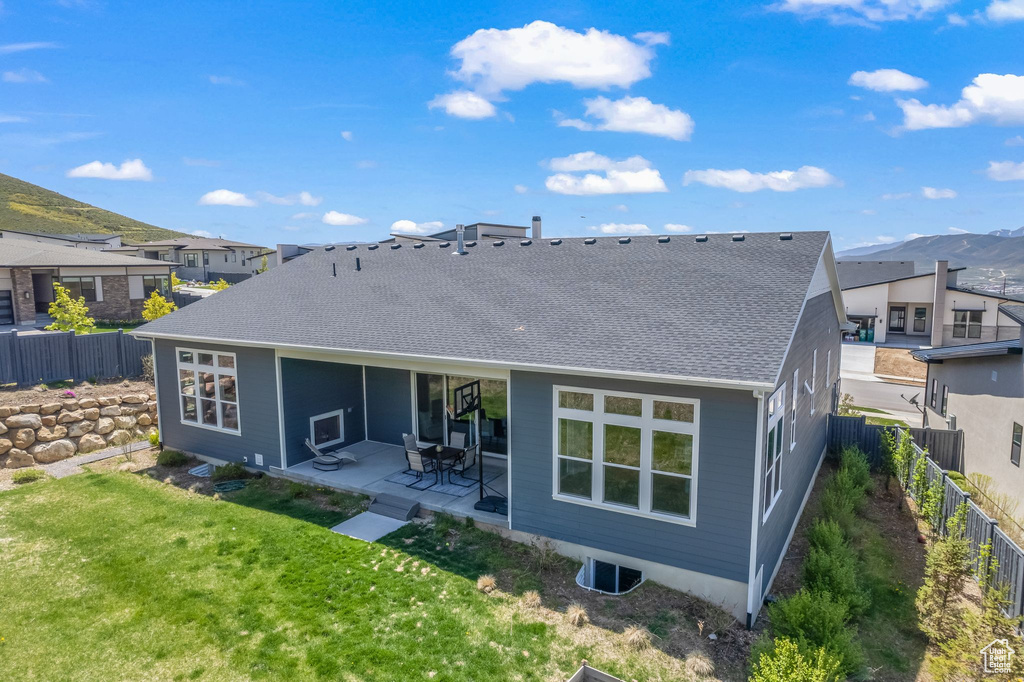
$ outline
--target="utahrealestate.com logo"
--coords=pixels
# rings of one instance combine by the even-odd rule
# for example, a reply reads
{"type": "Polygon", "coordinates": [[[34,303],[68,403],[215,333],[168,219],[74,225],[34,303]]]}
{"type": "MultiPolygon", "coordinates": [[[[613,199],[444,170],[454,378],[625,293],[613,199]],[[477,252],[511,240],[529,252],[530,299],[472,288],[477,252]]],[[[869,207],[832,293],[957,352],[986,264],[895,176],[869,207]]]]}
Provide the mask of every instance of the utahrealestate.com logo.
{"type": "Polygon", "coordinates": [[[983,671],[986,673],[1010,673],[1012,668],[1011,664],[1015,651],[1010,647],[1007,639],[996,639],[980,651],[983,662],[983,671]]]}

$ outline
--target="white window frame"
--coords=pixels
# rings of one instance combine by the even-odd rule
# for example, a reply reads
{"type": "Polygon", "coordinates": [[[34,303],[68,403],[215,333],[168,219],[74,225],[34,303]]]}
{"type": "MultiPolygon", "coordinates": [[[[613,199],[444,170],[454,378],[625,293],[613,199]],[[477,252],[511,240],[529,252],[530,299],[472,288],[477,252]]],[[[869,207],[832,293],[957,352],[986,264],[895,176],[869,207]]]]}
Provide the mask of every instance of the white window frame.
{"type": "Polygon", "coordinates": [[[345,441],[345,418],[346,408],[340,409],[310,417],[309,424],[309,430],[310,442],[319,449],[331,447],[345,441]],[[340,437],[337,439],[320,443],[316,442],[314,434],[314,422],[336,416],[339,421],[339,431],[340,437]]]}
{"type": "Polygon", "coordinates": [[[795,368],[793,373],[792,390],[791,424],[790,431],[790,451],[796,448],[796,436],[798,397],[800,384],[799,381],[799,368],[795,368]]]}
{"type": "Polygon", "coordinates": [[[555,500],[683,525],[695,526],[697,521],[699,457],[700,403],[699,399],[556,385],[553,387],[552,444],[552,496],[555,500]],[[604,425],[615,425],[639,428],[641,432],[640,477],[638,508],[603,501],[605,463],[603,459],[604,425]],[[587,498],[559,493],[559,459],[564,458],[558,454],[558,422],[560,418],[589,422],[593,425],[592,460],[584,460],[591,464],[591,497],[587,498]],[[690,476],[653,470],[653,431],[692,435],[692,458],[690,476]],[[655,474],[690,479],[690,515],[685,517],[652,510],[653,475],[655,474]],[[692,405],[694,410],[693,423],[653,418],[654,401],[674,402],[692,405]],[[641,399],[641,417],[603,413],[604,401],[608,396],[641,399]],[[594,411],[559,408],[558,395],[561,391],[593,395],[594,411]]]}
{"type": "Polygon", "coordinates": [[[781,483],[774,484],[780,480],[783,450],[778,444],[784,441],[785,434],[786,394],[787,385],[783,383],[768,399],[765,404],[768,411],[768,423],[765,439],[765,466],[762,476],[763,495],[770,500],[765,507],[763,499],[759,500],[762,511],[762,523],[766,522],[782,492],[781,483]],[[770,442],[774,447],[775,453],[766,452],[770,442]],[[773,438],[768,438],[768,434],[777,429],[777,435],[773,438]],[[772,477],[770,483],[769,473],[772,477]]]}
{"type": "Polygon", "coordinates": [[[807,391],[810,397],[810,408],[809,412],[812,416],[816,410],[816,400],[814,399],[817,383],[817,349],[814,349],[812,353],[812,370],[810,384],[809,386],[805,385],[807,391]]]}
{"type": "Polygon", "coordinates": [[[178,389],[178,407],[181,424],[238,436],[241,436],[241,416],[237,370],[237,357],[235,353],[187,347],[175,347],[176,370],[175,377],[178,389]],[[201,398],[198,391],[198,376],[200,372],[213,372],[215,376],[214,381],[218,393],[213,399],[216,404],[217,426],[202,423],[201,400],[211,400],[211,398],[201,398]],[[220,382],[218,378],[223,375],[235,377],[235,402],[222,399],[219,393],[220,382]],[[221,425],[223,420],[222,407],[224,403],[235,405],[237,429],[226,428],[221,425]],[[183,394],[181,387],[181,370],[195,372],[194,395],[183,394]],[[196,422],[185,419],[184,400],[187,396],[196,400],[196,422]],[[213,355],[213,366],[198,364],[199,353],[213,355]],[[232,367],[219,367],[218,356],[232,357],[232,367]],[[193,362],[182,362],[181,353],[192,353],[193,362]]]}

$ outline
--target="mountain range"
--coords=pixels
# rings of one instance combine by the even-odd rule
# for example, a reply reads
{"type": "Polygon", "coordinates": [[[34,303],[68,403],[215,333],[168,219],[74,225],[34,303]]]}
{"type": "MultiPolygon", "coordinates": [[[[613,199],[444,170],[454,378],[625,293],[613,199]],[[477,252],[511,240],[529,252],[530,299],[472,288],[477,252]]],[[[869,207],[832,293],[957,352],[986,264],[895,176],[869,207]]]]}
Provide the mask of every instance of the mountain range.
{"type": "Polygon", "coordinates": [[[75,200],[60,194],[7,175],[0,174],[0,229],[49,234],[98,233],[122,235],[122,241],[129,244],[188,236],[186,233],[167,229],[145,223],[75,200]]]}
{"type": "Polygon", "coordinates": [[[921,263],[932,264],[937,260],[949,260],[951,265],[992,269],[1016,270],[1024,268],[1024,227],[1011,230],[998,230],[985,234],[965,234],[924,236],[896,244],[882,244],[839,251],[836,255],[840,260],[861,259],[870,255],[870,260],[910,260],[921,263]]]}

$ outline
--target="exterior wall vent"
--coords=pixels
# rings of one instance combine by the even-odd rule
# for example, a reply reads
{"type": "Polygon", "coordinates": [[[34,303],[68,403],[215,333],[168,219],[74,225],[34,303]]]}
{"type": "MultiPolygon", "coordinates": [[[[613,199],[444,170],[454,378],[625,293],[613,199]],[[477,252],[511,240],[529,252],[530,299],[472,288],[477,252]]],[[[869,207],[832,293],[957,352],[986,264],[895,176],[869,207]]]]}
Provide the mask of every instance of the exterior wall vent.
{"type": "Polygon", "coordinates": [[[592,245],[596,244],[597,240],[596,238],[588,238],[584,239],[584,244],[588,245],[592,245]]]}
{"type": "Polygon", "coordinates": [[[631,243],[631,238],[629,237],[620,237],[618,241],[619,244],[627,244],[631,243]]]}
{"type": "Polygon", "coordinates": [[[380,246],[377,244],[372,244],[368,246],[368,250],[375,250],[380,246]]]}
{"type": "Polygon", "coordinates": [[[396,250],[401,248],[402,246],[402,244],[398,243],[394,244],[393,244],[390,246],[391,250],[396,250]]]}
{"type": "Polygon", "coordinates": [[[420,249],[424,247],[424,245],[422,242],[418,242],[413,245],[414,250],[415,249],[420,249]]]}
{"type": "Polygon", "coordinates": [[[793,239],[793,234],[791,233],[783,233],[778,237],[782,241],[789,241],[793,239]]]}
{"type": "Polygon", "coordinates": [[[504,245],[504,241],[502,240],[497,240],[493,242],[492,241],[492,246],[495,247],[499,247],[504,245]]]}
{"type": "Polygon", "coordinates": [[[528,239],[526,239],[519,242],[520,246],[529,246],[532,244],[532,240],[528,239]]]}
{"type": "Polygon", "coordinates": [[[699,235],[695,237],[695,242],[701,243],[703,242],[707,242],[708,240],[708,236],[706,235],[699,235]]]}
{"type": "Polygon", "coordinates": [[[745,237],[744,235],[740,234],[735,234],[737,235],[732,235],[731,240],[734,242],[740,242],[744,241],[745,237]]]}
{"type": "Polygon", "coordinates": [[[557,246],[562,244],[563,243],[561,239],[555,239],[550,241],[550,245],[552,245],[557,246]]]}
{"type": "Polygon", "coordinates": [[[669,243],[672,239],[668,236],[659,236],[658,239],[658,243],[669,243]]]}
{"type": "Polygon", "coordinates": [[[346,247],[347,252],[348,251],[353,251],[357,249],[357,246],[355,245],[350,245],[346,247]]]}

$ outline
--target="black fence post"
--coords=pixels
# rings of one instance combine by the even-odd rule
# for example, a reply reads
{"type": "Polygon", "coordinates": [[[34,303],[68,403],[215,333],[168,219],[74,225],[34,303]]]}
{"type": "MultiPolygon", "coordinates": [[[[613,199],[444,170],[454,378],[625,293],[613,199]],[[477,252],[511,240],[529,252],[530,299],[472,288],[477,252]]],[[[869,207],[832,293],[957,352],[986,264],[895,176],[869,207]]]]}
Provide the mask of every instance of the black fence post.
{"type": "Polygon", "coordinates": [[[11,333],[11,344],[13,367],[12,367],[16,385],[23,386],[23,374],[24,372],[19,339],[18,330],[14,329],[11,333]]]}
{"type": "Polygon", "coordinates": [[[119,375],[123,377],[125,376],[125,365],[123,343],[123,329],[119,328],[117,332],[117,362],[119,375]]]}

